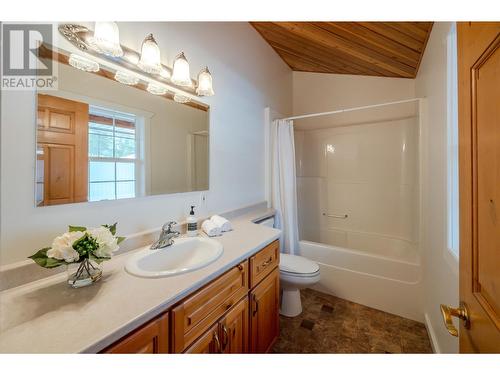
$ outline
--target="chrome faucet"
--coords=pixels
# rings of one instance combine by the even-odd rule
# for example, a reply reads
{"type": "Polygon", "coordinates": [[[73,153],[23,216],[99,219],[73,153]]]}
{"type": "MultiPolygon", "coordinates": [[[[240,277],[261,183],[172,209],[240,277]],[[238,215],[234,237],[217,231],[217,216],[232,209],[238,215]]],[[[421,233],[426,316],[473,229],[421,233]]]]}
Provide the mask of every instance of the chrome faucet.
{"type": "Polygon", "coordinates": [[[175,221],[171,221],[163,225],[160,235],[158,240],[153,243],[150,248],[152,250],[164,248],[170,246],[174,244],[174,238],[178,237],[181,234],[177,231],[172,231],[172,227],[177,224],[175,221]]]}

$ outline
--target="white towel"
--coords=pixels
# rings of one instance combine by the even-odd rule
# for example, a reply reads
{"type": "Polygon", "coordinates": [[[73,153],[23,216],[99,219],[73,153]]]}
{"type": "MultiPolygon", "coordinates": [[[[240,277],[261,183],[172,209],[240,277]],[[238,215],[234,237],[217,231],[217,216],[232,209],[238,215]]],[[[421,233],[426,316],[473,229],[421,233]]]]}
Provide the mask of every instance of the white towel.
{"type": "Polygon", "coordinates": [[[221,228],[216,225],[213,221],[209,220],[205,220],[202,224],[202,229],[209,237],[220,236],[221,234],[221,228]]]}
{"type": "Polygon", "coordinates": [[[220,227],[222,232],[232,231],[232,226],[230,222],[226,219],[223,217],[217,215],[213,215],[210,220],[219,227],[220,227]]]}

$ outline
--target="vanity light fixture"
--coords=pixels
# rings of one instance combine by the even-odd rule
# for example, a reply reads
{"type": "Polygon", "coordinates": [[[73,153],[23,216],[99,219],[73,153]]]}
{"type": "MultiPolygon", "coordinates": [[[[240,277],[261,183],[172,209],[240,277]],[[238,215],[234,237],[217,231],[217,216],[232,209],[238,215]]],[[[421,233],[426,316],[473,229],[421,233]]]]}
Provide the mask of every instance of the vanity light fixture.
{"type": "Polygon", "coordinates": [[[153,36],[153,34],[149,34],[144,40],[142,44],[140,61],[138,63],[139,68],[148,73],[155,74],[160,74],[162,69],[161,64],[160,54],[160,50],[153,36]]]}
{"type": "Polygon", "coordinates": [[[160,75],[162,78],[169,79],[171,76],[170,72],[166,69],[162,68],[161,73],[160,71],[160,75]]]}
{"type": "Polygon", "coordinates": [[[205,67],[198,75],[198,85],[196,89],[196,91],[197,95],[202,96],[212,96],[214,95],[214,91],[212,85],[212,77],[208,67],[205,67]]]}
{"type": "Polygon", "coordinates": [[[115,75],[115,80],[123,84],[128,85],[135,85],[139,82],[139,78],[136,76],[127,72],[122,70],[118,70],[115,75]]]}
{"type": "Polygon", "coordinates": [[[95,22],[95,26],[94,35],[89,38],[89,43],[92,48],[98,52],[107,55],[115,57],[119,57],[123,56],[123,51],[120,44],[119,35],[119,30],[118,25],[114,22],[95,22]]]}
{"type": "Polygon", "coordinates": [[[164,86],[154,83],[150,82],[147,87],[147,91],[155,95],[164,95],[169,91],[164,86]]]}
{"type": "Polygon", "coordinates": [[[173,70],[171,81],[176,85],[181,86],[192,87],[192,83],[191,79],[190,74],[189,64],[183,52],[182,52],[174,59],[173,70]]]}
{"type": "Polygon", "coordinates": [[[100,68],[98,63],[92,60],[77,54],[71,53],[68,62],[70,65],[78,69],[89,72],[95,72],[99,71],[99,67],[100,68]]]}
{"type": "Polygon", "coordinates": [[[187,96],[176,93],[175,93],[173,98],[175,102],[182,103],[186,103],[190,101],[190,98],[187,96]]]}
{"type": "Polygon", "coordinates": [[[58,28],[63,37],[77,49],[83,51],[85,55],[70,54],[69,59],[69,64],[76,68],[90,72],[96,72],[100,70],[100,65],[110,69],[115,72],[114,77],[116,81],[129,85],[136,85],[140,82],[145,82],[147,91],[156,95],[173,94],[167,96],[181,103],[189,102],[197,97],[210,96],[214,95],[211,73],[206,66],[198,75],[198,80],[191,79],[189,64],[183,52],[177,55],[172,66],[166,66],[161,63],[161,52],[155,39],[151,33],[143,40],[140,53],[120,44],[118,25],[114,22],[95,22],[95,31],[84,26],[76,24],[60,24],[58,28]]]}

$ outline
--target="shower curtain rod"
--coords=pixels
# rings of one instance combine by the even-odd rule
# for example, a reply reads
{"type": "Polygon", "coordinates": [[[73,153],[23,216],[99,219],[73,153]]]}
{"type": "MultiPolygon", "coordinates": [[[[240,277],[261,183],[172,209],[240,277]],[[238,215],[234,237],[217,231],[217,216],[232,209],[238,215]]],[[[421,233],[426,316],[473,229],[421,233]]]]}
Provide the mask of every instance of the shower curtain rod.
{"type": "Polygon", "coordinates": [[[358,110],[365,109],[380,107],[390,105],[418,101],[424,98],[413,98],[409,99],[384,103],[377,104],[357,107],[350,108],[337,110],[333,111],[301,115],[284,118],[281,120],[292,120],[301,119],[320,116],[329,115],[358,110]]]}

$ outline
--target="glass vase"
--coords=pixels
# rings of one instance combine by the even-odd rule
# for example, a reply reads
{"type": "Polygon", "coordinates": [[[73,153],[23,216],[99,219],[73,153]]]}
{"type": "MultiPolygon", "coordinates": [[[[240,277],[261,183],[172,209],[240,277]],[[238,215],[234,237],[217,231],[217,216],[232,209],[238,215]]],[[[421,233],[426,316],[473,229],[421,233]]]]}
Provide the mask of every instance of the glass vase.
{"type": "Polygon", "coordinates": [[[67,281],[70,286],[74,288],[78,288],[88,286],[99,281],[102,276],[102,269],[100,265],[94,261],[85,258],[82,262],[69,264],[67,270],[67,281]]]}

